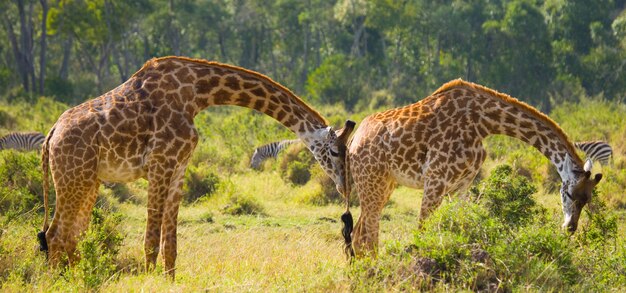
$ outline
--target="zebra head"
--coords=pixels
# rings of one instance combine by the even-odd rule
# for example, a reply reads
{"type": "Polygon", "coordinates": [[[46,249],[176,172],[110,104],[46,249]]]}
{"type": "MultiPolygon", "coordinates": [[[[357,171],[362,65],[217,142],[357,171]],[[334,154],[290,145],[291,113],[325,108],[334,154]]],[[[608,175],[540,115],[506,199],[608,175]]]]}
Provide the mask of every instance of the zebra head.
{"type": "Polygon", "coordinates": [[[254,152],[250,161],[250,168],[257,170],[259,170],[260,169],[260,165],[262,161],[262,157],[259,148],[256,148],[254,152]]]}

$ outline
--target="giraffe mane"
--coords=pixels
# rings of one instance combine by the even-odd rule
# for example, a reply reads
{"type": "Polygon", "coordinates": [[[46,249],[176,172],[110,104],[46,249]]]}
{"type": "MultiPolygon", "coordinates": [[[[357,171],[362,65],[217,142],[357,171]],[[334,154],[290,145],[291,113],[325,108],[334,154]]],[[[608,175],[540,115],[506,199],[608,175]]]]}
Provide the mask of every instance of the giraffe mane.
{"type": "Polygon", "coordinates": [[[260,73],[240,67],[226,64],[214,61],[177,56],[167,56],[163,57],[159,57],[148,60],[133,76],[134,76],[144,71],[153,66],[157,62],[165,60],[172,60],[195,63],[203,65],[218,67],[235,71],[253,76],[278,88],[278,90],[284,92],[288,95],[301,106],[310,113],[317,119],[325,125],[329,124],[327,120],[317,111],[304,102],[303,100],[290,90],[284,86],[268,77],[260,73]]]}
{"type": "Polygon", "coordinates": [[[524,102],[505,94],[481,85],[459,79],[455,79],[446,83],[430,95],[432,96],[459,87],[468,87],[481,92],[485,92],[490,96],[501,100],[508,104],[512,105],[545,123],[555,131],[560,138],[564,141],[570,156],[580,167],[584,163],[577,153],[574,145],[562,129],[556,122],[540,111],[524,102]]]}

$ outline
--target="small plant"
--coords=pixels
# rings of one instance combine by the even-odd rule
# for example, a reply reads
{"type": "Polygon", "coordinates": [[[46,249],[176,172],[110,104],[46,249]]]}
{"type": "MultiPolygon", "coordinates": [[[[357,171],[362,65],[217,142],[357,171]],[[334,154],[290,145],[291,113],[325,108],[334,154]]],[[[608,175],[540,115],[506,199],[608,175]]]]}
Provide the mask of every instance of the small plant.
{"type": "Polygon", "coordinates": [[[229,198],[229,203],[223,208],[223,212],[227,214],[234,215],[265,215],[263,206],[259,203],[257,199],[252,197],[238,194],[232,194],[229,198]]]}
{"type": "Polygon", "coordinates": [[[251,196],[244,195],[237,192],[234,185],[231,181],[224,181],[219,184],[219,193],[227,196],[228,202],[222,209],[224,213],[232,215],[266,215],[263,207],[257,199],[251,196]]]}
{"type": "Polygon", "coordinates": [[[511,167],[507,165],[500,165],[491,173],[490,177],[481,183],[479,187],[474,187],[470,189],[470,194],[474,197],[484,202],[485,206],[491,215],[500,219],[505,223],[512,226],[522,226],[528,223],[532,219],[533,213],[536,208],[536,203],[531,195],[537,191],[536,187],[531,184],[526,177],[516,175],[511,167]]]}
{"type": "Polygon", "coordinates": [[[86,288],[95,289],[105,282],[113,278],[117,270],[115,259],[119,251],[120,246],[123,240],[123,235],[117,230],[122,220],[121,214],[113,214],[99,208],[95,208],[92,213],[92,219],[89,227],[78,244],[77,251],[81,261],[71,271],[72,276],[81,281],[86,288]]]}
{"type": "Polygon", "coordinates": [[[607,241],[616,239],[617,235],[617,220],[615,216],[608,214],[606,205],[600,198],[599,193],[594,190],[594,193],[592,197],[592,201],[589,205],[589,208],[585,210],[589,217],[587,224],[581,227],[576,235],[581,244],[586,245],[590,245],[593,247],[598,247],[607,244],[607,241]]]}
{"type": "Polygon", "coordinates": [[[208,168],[204,163],[198,166],[190,166],[187,170],[183,189],[184,195],[184,201],[187,203],[191,203],[202,197],[211,196],[216,191],[220,181],[219,177],[208,168]]]}
{"type": "Polygon", "coordinates": [[[200,217],[200,222],[211,223],[215,222],[214,221],[214,217],[213,213],[209,212],[204,212],[200,217]]]}
{"type": "Polygon", "coordinates": [[[12,150],[5,150],[0,153],[0,213],[20,213],[31,210],[41,203],[42,194],[42,179],[39,155],[34,152],[23,153],[12,150]]]}
{"type": "Polygon", "coordinates": [[[304,185],[311,179],[311,169],[315,162],[315,160],[310,152],[303,146],[298,144],[287,149],[280,162],[280,173],[282,178],[286,181],[298,185],[304,185]]]}

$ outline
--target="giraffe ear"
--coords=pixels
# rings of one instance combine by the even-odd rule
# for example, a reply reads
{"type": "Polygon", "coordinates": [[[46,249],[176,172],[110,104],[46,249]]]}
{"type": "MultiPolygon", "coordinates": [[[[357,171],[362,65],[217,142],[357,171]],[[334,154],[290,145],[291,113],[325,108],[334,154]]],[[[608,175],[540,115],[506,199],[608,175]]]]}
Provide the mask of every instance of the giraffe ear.
{"type": "Polygon", "coordinates": [[[356,124],[355,122],[351,120],[347,120],[343,128],[338,131],[337,132],[338,139],[345,145],[356,124]]]}
{"type": "Polygon", "coordinates": [[[593,165],[592,161],[589,159],[587,159],[584,165],[584,171],[588,172],[592,170],[593,165]]]}
{"type": "Polygon", "coordinates": [[[603,175],[599,173],[600,174],[596,174],[594,180],[595,178],[596,184],[599,183],[603,176],[603,175]]]}

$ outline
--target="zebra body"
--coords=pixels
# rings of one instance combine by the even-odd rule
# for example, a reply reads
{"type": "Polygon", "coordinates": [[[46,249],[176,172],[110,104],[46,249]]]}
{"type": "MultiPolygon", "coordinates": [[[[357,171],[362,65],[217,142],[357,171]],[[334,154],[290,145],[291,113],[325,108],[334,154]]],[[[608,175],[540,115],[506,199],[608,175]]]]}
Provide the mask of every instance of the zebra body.
{"type": "Polygon", "coordinates": [[[45,140],[45,136],[41,133],[35,132],[16,132],[3,136],[5,137],[0,138],[0,150],[11,149],[22,151],[26,151],[41,150],[41,146],[44,140],[45,140]]]}
{"type": "Polygon", "coordinates": [[[285,140],[273,142],[256,148],[251,158],[250,167],[254,169],[260,169],[260,166],[263,161],[271,157],[275,159],[278,153],[290,145],[299,141],[300,140],[285,140]]]}
{"type": "Polygon", "coordinates": [[[613,152],[611,147],[608,143],[601,141],[591,141],[587,142],[576,142],[575,145],[576,147],[584,152],[589,159],[599,162],[602,165],[607,165],[611,156],[613,152]]]}

